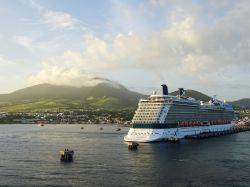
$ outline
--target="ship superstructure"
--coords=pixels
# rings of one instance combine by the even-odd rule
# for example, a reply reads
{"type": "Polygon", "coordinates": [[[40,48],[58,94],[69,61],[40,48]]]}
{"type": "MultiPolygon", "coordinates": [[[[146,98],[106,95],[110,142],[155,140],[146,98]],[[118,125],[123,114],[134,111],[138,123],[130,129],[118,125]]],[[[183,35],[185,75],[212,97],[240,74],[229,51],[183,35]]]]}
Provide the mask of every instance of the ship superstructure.
{"type": "Polygon", "coordinates": [[[179,95],[175,96],[168,95],[168,88],[164,83],[163,88],[163,95],[152,94],[149,98],[140,100],[136,111],[128,134],[124,138],[125,141],[148,142],[169,140],[170,139],[178,139],[183,138],[187,135],[199,134],[206,132],[223,131],[228,130],[234,126],[234,111],[231,105],[225,102],[222,102],[214,98],[210,101],[206,103],[186,96],[184,88],[179,88],[179,95]]]}

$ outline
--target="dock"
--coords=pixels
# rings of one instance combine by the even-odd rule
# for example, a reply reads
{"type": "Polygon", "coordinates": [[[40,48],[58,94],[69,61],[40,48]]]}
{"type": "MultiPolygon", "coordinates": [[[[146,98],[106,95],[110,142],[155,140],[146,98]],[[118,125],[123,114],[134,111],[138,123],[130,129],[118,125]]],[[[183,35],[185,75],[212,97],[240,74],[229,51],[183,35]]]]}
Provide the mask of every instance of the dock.
{"type": "Polygon", "coordinates": [[[188,135],[183,138],[187,139],[201,139],[213,137],[222,136],[232,134],[248,131],[250,131],[250,125],[248,124],[241,124],[239,125],[235,125],[235,127],[229,130],[225,131],[220,131],[204,133],[192,135],[188,135]]]}

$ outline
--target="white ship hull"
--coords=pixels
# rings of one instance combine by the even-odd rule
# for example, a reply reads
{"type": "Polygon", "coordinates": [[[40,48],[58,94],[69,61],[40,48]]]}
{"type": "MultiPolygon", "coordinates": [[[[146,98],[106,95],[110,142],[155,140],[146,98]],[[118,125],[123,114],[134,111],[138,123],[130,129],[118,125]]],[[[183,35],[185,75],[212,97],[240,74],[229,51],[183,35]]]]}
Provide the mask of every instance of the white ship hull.
{"type": "Polygon", "coordinates": [[[188,135],[192,135],[209,132],[225,131],[229,130],[236,124],[233,120],[230,124],[226,124],[212,125],[207,126],[187,127],[183,127],[164,129],[156,129],[136,128],[130,128],[129,132],[128,132],[127,136],[124,137],[124,140],[129,142],[133,141],[134,142],[150,142],[161,141],[174,140],[181,139],[188,135]]]}

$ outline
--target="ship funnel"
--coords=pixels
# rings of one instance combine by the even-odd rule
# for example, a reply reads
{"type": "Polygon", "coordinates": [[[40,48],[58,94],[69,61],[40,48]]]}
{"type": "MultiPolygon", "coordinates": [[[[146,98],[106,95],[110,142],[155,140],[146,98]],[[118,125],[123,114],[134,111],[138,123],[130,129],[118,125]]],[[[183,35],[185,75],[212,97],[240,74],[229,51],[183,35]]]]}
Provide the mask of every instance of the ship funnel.
{"type": "Polygon", "coordinates": [[[179,95],[182,96],[183,96],[185,92],[183,88],[179,88],[179,95]]]}
{"type": "Polygon", "coordinates": [[[166,84],[163,84],[161,85],[163,90],[163,95],[168,95],[168,88],[166,84]]]}

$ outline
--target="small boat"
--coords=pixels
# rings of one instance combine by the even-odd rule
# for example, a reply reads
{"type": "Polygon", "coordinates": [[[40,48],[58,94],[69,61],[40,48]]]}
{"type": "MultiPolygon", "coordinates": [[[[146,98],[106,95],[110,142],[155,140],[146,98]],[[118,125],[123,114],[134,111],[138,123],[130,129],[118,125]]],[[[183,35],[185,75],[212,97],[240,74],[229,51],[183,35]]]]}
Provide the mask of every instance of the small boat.
{"type": "Polygon", "coordinates": [[[100,126],[100,130],[103,130],[102,126],[101,128],[100,126]]]}
{"type": "Polygon", "coordinates": [[[81,127],[82,131],[84,128],[85,127],[81,127]]]}
{"type": "Polygon", "coordinates": [[[121,128],[117,128],[116,131],[121,131],[121,128]]]}
{"type": "Polygon", "coordinates": [[[136,142],[129,142],[128,147],[129,150],[137,150],[137,147],[140,145],[136,142]]]}
{"type": "Polygon", "coordinates": [[[60,151],[60,160],[63,162],[69,162],[73,161],[74,150],[73,152],[73,150],[65,149],[64,151],[60,151]]]}

